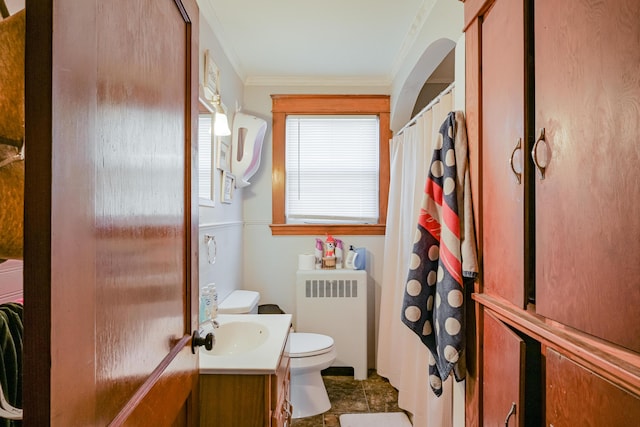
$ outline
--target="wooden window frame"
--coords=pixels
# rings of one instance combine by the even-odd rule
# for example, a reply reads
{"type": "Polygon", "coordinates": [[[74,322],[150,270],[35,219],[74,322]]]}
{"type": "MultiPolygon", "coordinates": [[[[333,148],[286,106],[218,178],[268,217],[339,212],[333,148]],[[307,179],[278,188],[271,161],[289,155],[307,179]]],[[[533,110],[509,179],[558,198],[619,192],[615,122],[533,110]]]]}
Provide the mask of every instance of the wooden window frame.
{"type": "Polygon", "coordinates": [[[270,227],[273,235],[323,235],[327,233],[334,235],[385,235],[390,172],[389,157],[389,141],[391,137],[390,122],[390,97],[386,95],[281,95],[273,94],[272,99],[272,140],[273,144],[272,187],[272,223],[270,227]],[[379,117],[379,218],[377,224],[287,224],[285,216],[285,163],[286,115],[338,115],[361,114],[375,115],[379,117]]]}

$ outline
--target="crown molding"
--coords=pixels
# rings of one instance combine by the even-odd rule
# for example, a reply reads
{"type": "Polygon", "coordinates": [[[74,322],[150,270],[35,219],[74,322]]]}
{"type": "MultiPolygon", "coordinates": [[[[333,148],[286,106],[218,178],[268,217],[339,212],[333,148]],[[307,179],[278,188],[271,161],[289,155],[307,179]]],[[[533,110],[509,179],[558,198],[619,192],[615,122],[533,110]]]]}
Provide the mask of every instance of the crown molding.
{"type": "Polygon", "coordinates": [[[244,73],[238,56],[231,47],[232,45],[229,40],[224,31],[223,26],[217,16],[211,4],[210,0],[197,0],[200,12],[205,18],[207,22],[217,39],[224,53],[234,70],[241,80],[245,80],[246,77],[244,73]]]}
{"type": "Polygon", "coordinates": [[[369,77],[331,77],[313,76],[309,77],[303,76],[248,76],[244,82],[245,86],[327,86],[338,87],[342,86],[349,87],[379,86],[387,90],[391,88],[392,80],[388,77],[375,78],[369,77]]]}
{"type": "Polygon", "coordinates": [[[413,21],[402,43],[400,50],[393,63],[391,70],[392,70],[391,75],[396,76],[413,46],[414,46],[418,36],[422,30],[426,21],[435,5],[437,0],[424,0],[413,21]]]}

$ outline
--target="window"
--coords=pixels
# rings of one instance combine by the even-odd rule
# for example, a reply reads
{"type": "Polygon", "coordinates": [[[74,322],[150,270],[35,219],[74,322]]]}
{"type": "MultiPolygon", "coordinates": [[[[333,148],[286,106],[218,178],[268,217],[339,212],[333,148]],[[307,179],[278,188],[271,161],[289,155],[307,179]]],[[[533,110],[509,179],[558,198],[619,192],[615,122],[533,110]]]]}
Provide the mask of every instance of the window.
{"type": "Polygon", "coordinates": [[[390,137],[389,122],[389,97],[385,95],[272,95],[273,105],[273,204],[272,233],[294,235],[325,234],[384,234],[389,176],[388,143],[390,137]]]}
{"type": "Polygon", "coordinates": [[[379,125],[377,116],[327,116],[289,115],[286,119],[286,138],[285,159],[286,163],[285,212],[286,223],[377,223],[379,215],[378,193],[379,149],[379,125]]]}
{"type": "MultiPolygon", "coordinates": [[[[199,205],[204,206],[214,206],[214,198],[212,172],[213,157],[212,146],[213,137],[212,134],[212,114],[207,111],[204,113],[200,111],[198,122],[198,165],[199,185],[198,189],[199,199],[199,205]]],[[[204,109],[201,103],[201,109],[204,109]]]]}

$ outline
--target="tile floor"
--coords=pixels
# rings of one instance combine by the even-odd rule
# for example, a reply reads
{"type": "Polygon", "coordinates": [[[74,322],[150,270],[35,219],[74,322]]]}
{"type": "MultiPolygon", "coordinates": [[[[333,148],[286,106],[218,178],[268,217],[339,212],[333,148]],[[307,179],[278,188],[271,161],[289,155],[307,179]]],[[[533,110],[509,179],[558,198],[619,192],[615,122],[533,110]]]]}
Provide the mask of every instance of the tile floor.
{"type": "Polygon", "coordinates": [[[340,427],[339,416],[345,413],[376,412],[402,412],[397,405],[397,390],[384,378],[378,375],[374,370],[370,370],[367,380],[354,380],[353,376],[325,374],[323,378],[332,407],[329,411],[321,415],[293,420],[292,427],[340,427]]]}

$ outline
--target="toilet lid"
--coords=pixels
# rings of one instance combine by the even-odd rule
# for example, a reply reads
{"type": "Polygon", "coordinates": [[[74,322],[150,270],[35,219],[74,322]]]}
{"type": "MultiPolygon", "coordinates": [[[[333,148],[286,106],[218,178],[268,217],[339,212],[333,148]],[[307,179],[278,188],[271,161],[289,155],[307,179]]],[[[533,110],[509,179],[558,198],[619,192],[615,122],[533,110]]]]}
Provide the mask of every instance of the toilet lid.
{"type": "Polygon", "coordinates": [[[322,354],[330,351],[334,344],[334,339],[326,335],[311,333],[302,333],[296,332],[290,334],[289,343],[289,357],[307,357],[322,354]]]}

